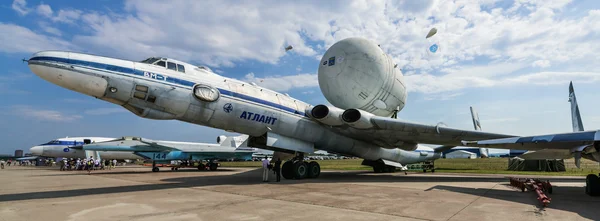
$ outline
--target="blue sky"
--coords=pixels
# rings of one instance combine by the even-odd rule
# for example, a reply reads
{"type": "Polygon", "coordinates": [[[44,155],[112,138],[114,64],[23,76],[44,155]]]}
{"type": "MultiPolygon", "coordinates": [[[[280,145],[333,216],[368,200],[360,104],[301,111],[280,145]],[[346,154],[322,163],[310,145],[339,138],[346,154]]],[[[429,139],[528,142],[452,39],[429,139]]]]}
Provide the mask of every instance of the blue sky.
{"type": "Polygon", "coordinates": [[[402,68],[409,90],[408,103],[398,117],[406,120],[430,124],[442,122],[451,127],[472,129],[468,106],[474,106],[479,111],[483,130],[520,135],[528,135],[571,131],[568,92],[569,80],[574,82],[585,128],[589,130],[600,128],[597,99],[597,86],[600,80],[600,3],[592,0],[576,1],[565,0],[551,1],[522,0],[510,1],[483,0],[479,1],[306,1],[301,3],[276,1],[55,1],[16,0],[0,2],[0,65],[4,67],[0,73],[0,127],[1,153],[10,154],[16,149],[25,149],[52,139],[67,136],[139,136],[156,139],[202,142],[215,142],[217,136],[227,132],[175,121],[161,121],[142,119],[114,105],[55,86],[35,76],[21,60],[37,51],[53,49],[78,51],[140,61],[149,56],[165,56],[197,64],[206,64],[219,74],[243,80],[254,81],[261,85],[290,95],[315,105],[327,102],[318,88],[317,74],[318,62],[328,47],[342,39],[355,36],[365,37],[379,43],[402,68]],[[442,47],[439,54],[429,55],[425,48],[434,41],[442,47]],[[432,26],[438,28],[438,34],[428,41],[424,37],[432,26]],[[283,49],[293,44],[294,50],[287,52],[283,49]]]}

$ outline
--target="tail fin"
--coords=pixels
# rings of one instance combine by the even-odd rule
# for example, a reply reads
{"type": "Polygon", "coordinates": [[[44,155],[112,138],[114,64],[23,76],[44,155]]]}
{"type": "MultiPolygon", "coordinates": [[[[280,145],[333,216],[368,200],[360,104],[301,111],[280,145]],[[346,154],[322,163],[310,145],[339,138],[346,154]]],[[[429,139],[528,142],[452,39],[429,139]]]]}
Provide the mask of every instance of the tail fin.
{"type": "Polygon", "coordinates": [[[577,102],[572,82],[570,82],[569,89],[569,101],[571,104],[571,112],[572,122],[573,132],[584,131],[584,129],[577,102]]]}
{"type": "MultiPolygon", "coordinates": [[[[470,109],[473,123],[475,131],[482,131],[480,122],[478,114],[476,110],[471,106],[470,109]]],[[[486,158],[489,157],[489,152],[488,148],[480,148],[480,155],[482,158],[486,158]]]]}

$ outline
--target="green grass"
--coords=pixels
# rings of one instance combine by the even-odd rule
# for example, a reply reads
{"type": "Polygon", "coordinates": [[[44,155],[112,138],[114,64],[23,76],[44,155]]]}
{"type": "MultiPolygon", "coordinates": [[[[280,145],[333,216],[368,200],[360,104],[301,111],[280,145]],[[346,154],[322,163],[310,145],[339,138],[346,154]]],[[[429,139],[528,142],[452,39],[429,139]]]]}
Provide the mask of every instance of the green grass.
{"type": "MultiPolygon", "coordinates": [[[[436,172],[461,173],[494,174],[511,174],[532,175],[555,176],[585,176],[591,173],[600,174],[600,168],[597,162],[586,160],[582,160],[581,169],[576,168],[572,159],[565,160],[566,172],[546,172],[524,171],[511,171],[507,170],[508,164],[508,158],[488,158],[486,159],[440,159],[435,161],[436,172]]],[[[357,170],[372,171],[371,167],[360,165],[363,159],[347,159],[345,160],[322,160],[318,161],[323,170],[357,170]]],[[[247,162],[221,162],[221,165],[225,167],[260,167],[262,163],[258,161],[254,162],[249,161],[247,162]]]]}

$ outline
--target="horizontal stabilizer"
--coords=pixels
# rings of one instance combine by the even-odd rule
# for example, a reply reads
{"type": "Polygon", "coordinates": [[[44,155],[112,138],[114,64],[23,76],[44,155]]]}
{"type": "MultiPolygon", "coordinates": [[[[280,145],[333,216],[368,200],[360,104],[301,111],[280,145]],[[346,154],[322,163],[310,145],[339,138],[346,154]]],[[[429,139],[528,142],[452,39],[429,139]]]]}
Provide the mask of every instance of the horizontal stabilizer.
{"type": "Polygon", "coordinates": [[[434,148],[434,152],[437,153],[442,153],[455,147],[457,146],[453,146],[445,145],[443,146],[441,146],[434,148]]]}

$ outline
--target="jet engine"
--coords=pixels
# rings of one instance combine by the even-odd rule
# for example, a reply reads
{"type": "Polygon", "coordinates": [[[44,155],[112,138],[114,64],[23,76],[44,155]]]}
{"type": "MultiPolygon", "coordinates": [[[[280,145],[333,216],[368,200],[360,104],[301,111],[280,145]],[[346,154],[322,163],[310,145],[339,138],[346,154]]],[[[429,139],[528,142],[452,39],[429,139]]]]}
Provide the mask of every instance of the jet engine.
{"type": "Polygon", "coordinates": [[[378,116],[391,116],[394,111],[400,110],[404,107],[407,96],[403,75],[391,58],[375,43],[363,38],[347,38],[336,43],[329,48],[321,60],[318,71],[318,79],[320,88],[323,94],[330,103],[339,108],[344,109],[349,109],[353,108],[363,110],[378,116]]]}

